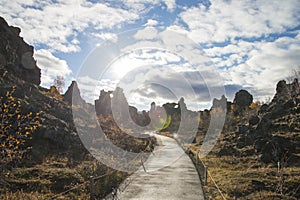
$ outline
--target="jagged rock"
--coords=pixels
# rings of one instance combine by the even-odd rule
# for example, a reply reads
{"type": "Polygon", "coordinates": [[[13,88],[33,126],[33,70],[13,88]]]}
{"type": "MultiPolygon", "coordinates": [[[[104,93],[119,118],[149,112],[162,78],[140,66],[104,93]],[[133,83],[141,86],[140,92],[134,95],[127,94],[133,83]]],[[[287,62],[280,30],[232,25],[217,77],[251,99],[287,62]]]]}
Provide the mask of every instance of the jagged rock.
{"type": "Polygon", "coordinates": [[[79,89],[76,81],[72,81],[71,85],[68,88],[66,92],[63,96],[63,100],[71,104],[75,105],[82,104],[84,101],[81,96],[80,94],[80,90],[79,89]]]}
{"type": "Polygon", "coordinates": [[[156,107],[156,106],[155,102],[153,102],[151,103],[150,112],[151,112],[155,111],[156,107]]]}
{"type": "Polygon", "coordinates": [[[248,91],[244,90],[242,90],[238,91],[235,95],[234,102],[237,106],[239,111],[244,110],[242,109],[248,108],[253,101],[253,97],[248,91]]]}
{"type": "Polygon", "coordinates": [[[183,112],[187,110],[187,107],[184,101],[184,99],[185,98],[181,97],[178,103],[179,107],[181,110],[183,112]]]}
{"type": "Polygon", "coordinates": [[[111,97],[112,91],[109,91],[107,92],[101,89],[99,99],[95,100],[95,106],[96,114],[99,115],[103,115],[101,116],[106,117],[112,113],[111,108],[111,97]]]}
{"type": "Polygon", "coordinates": [[[300,88],[299,84],[298,79],[294,79],[293,83],[287,84],[285,80],[283,80],[279,81],[276,87],[276,93],[271,103],[272,104],[283,104],[290,100],[294,101],[296,104],[296,99],[299,97],[300,93],[300,88]]]}
{"type": "Polygon", "coordinates": [[[122,123],[126,124],[129,123],[130,120],[128,115],[129,113],[129,105],[124,93],[123,89],[119,87],[116,87],[112,94],[111,102],[114,118],[116,118],[121,119],[122,123]]]}
{"type": "Polygon", "coordinates": [[[14,73],[14,75],[21,79],[33,84],[40,85],[40,80],[41,70],[37,67],[36,62],[33,57],[33,47],[24,42],[23,38],[19,36],[21,29],[16,27],[9,26],[5,20],[1,16],[0,19],[0,65],[5,66],[9,70],[14,73]]]}
{"type": "Polygon", "coordinates": [[[213,99],[213,103],[212,107],[215,108],[219,108],[226,109],[228,108],[227,99],[223,94],[220,100],[219,100],[215,98],[213,99]]]}

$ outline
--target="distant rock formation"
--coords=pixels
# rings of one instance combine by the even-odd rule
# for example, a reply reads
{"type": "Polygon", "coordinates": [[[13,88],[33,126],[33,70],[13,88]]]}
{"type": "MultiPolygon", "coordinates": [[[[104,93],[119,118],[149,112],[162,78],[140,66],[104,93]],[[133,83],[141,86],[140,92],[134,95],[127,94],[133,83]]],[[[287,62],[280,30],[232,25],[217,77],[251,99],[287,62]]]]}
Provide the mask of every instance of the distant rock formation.
{"type": "Polygon", "coordinates": [[[148,125],[150,122],[149,112],[144,111],[144,110],[140,113],[139,114],[138,109],[133,106],[129,106],[129,112],[132,119],[134,123],[138,125],[139,126],[143,127],[148,125]]]}
{"type": "Polygon", "coordinates": [[[16,76],[25,81],[38,85],[40,84],[40,80],[41,70],[37,67],[36,62],[33,57],[33,47],[24,42],[23,38],[19,36],[21,29],[16,27],[9,26],[5,20],[0,16],[0,67],[6,66],[6,68],[12,72],[16,76]]]}
{"type": "Polygon", "coordinates": [[[279,81],[276,88],[276,93],[272,101],[273,105],[275,103],[283,104],[287,102],[288,101],[294,101],[296,104],[296,100],[297,98],[300,94],[300,88],[299,84],[298,79],[294,79],[294,80],[292,83],[288,84],[283,80],[279,81]]]}
{"type": "Polygon", "coordinates": [[[225,109],[229,106],[228,105],[227,99],[223,94],[220,100],[219,100],[215,98],[213,100],[212,108],[220,108],[225,109]]]}
{"type": "Polygon", "coordinates": [[[248,108],[253,101],[253,97],[248,91],[244,90],[242,90],[238,91],[235,95],[235,97],[233,103],[235,103],[239,112],[245,109],[246,108],[248,108]]]}
{"type": "Polygon", "coordinates": [[[99,115],[101,114],[104,117],[106,117],[112,113],[111,108],[111,97],[112,91],[109,91],[107,92],[101,89],[99,99],[96,99],[95,102],[95,106],[96,114],[99,115]]]}
{"type": "Polygon", "coordinates": [[[121,119],[122,119],[122,123],[129,123],[133,121],[136,124],[140,126],[145,126],[149,124],[150,120],[149,113],[145,111],[139,112],[137,108],[133,106],[129,106],[126,98],[121,88],[117,87],[115,91],[106,91],[102,90],[101,89],[99,98],[95,100],[95,109],[96,113],[98,116],[102,115],[102,117],[107,117],[112,114],[112,103],[114,103],[113,105],[114,113],[114,117],[121,119]],[[128,113],[130,114],[131,120],[128,117],[128,113]]]}
{"type": "Polygon", "coordinates": [[[71,85],[69,86],[67,90],[63,96],[63,100],[71,104],[75,104],[74,105],[78,104],[82,104],[84,101],[81,96],[80,94],[80,90],[79,89],[76,81],[72,81],[71,85]]]}

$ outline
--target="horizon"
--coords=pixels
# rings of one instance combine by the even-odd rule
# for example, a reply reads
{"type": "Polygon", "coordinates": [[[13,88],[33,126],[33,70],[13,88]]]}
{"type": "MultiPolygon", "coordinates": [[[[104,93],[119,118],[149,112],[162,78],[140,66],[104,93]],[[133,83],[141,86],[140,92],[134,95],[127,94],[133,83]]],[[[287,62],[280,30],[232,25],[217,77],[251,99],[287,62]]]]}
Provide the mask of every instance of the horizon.
{"type": "MultiPolygon", "coordinates": [[[[180,98],[183,98],[185,103],[185,99],[182,97],[181,97],[176,101],[169,101],[157,103],[156,101],[152,101],[148,104],[148,108],[150,109],[141,109],[135,106],[129,102],[128,101],[127,97],[125,96],[126,99],[128,103],[128,106],[132,106],[136,108],[138,112],[146,111],[146,112],[150,111],[151,105],[154,102],[157,108],[158,107],[163,107],[163,105],[168,104],[174,104],[172,103],[178,104],[180,98]]],[[[194,112],[201,112],[207,109],[208,110],[210,110],[212,107],[213,102],[210,102],[208,107],[201,108],[197,110],[192,109],[187,105],[186,105],[188,110],[194,112]]],[[[253,103],[259,103],[260,105],[267,104],[271,102],[276,93],[273,94],[272,98],[266,99],[266,101],[255,101],[255,97],[250,93],[253,97],[253,103]]],[[[95,106],[95,100],[100,100],[99,99],[100,95],[102,95],[99,94],[97,99],[96,99],[92,102],[87,102],[85,103],[89,103],[94,106],[95,106]]],[[[227,100],[227,102],[234,103],[234,99],[230,100],[224,93],[224,96],[227,100]]],[[[296,78],[294,78],[292,82],[292,80],[284,80],[282,81],[286,81],[287,84],[291,84],[296,78]]],[[[102,90],[105,92],[115,92],[112,90],[108,90],[101,89],[99,92],[99,93],[101,93],[102,90]]],[[[219,100],[221,99],[223,95],[218,98],[213,98],[219,100]]],[[[275,86],[274,86],[275,88],[277,87],[275,86]]],[[[144,106],[147,107],[147,105],[144,106]]],[[[112,95],[111,97],[113,98],[112,95]]],[[[74,79],[73,81],[75,81],[74,79]]]]}

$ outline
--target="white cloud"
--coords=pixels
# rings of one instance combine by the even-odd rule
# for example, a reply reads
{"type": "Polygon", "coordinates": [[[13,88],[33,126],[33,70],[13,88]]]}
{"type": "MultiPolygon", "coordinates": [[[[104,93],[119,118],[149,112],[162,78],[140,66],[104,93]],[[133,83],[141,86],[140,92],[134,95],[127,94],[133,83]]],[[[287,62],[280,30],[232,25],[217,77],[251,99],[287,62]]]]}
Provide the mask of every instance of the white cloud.
{"type": "Polygon", "coordinates": [[[60,1],[53,3],[50,1],[43,2],[39,1],[24,1],[20,0],[14,1],[3,0],[0,4],[0,9],[3,17],[4,17],[12,24],[21,27],[22,31],[21,34],[27,42],[34,45],[39,44],[45,45],[53,51],[64,52],[75,52],[80,50],[80,45],[77,38],[78,32],[82,32],[86,29],[89,28],[101,33],[108,29],[112,29],[125,23],[129,23],[134,20],[138,19],[138,14],[118,8],[114,8],[104,3],[93,3],[83,0],[78,0],[60,1]],[[76,42],[69,42],[71,41],[78,41],[76,42]]]}
{"type": "Polygon", "coordinates": [[[34,56],[34,57],[37,61],[37,65],[41,68],[41,85],[46,86],[52,85],[56,76],[62,76],[66,79],[70,74],[71,76],[71,71],[66,61],[58,58],[54,56],[51,52],[47,50],[42,49],[40,50],[35,51],[34,56]]]}
{"type": "Polygon", "coordinates": [[[140,30],[135,34],[135,38],[139,40],[148,40],[155,39],[156,36],[157,38],[157,35],[158,31],[153,27],[145,27],[144,29],[140,30]]]}
{"type": "Polygon", "coordinates": [[[154,5],[158,5],[163,0],[122,0],[122,2],[126,5],[128,9],[132,9],[133,11],[138,12],[142,14],[143,12],[147,12],[149,9],[153,8],[154,5]]]}
{"type": "Polygon", "coordinates": [[[102,41],[106,41],[117,42],[118,38],[117,34],[111,33],[92,33],[92,37],[93,36],[102,40],[102,41]]]}
{"type": "Polygon", "coordinates": [[[76,81],[77,81],[79,89],[81,93],[81,96],[85,101],[93,104],[95,99],[98,99],[101,90],[109,91],[113,91],[116,88],[118,81],[109,79],[104,79],[98,80],[94,79],[89,76],[79,76],[81,77],[77,77],[76,81]]]}
{"type": "Polygon", "coordinates": [[[299,30],[292,31],[290,30],[300,26],[300,2],[295,0],[281,1],[265,1],[261,0],[253,1],[248,0],[244,1],[239,1],[235,0],[229,1],[212,1],[208,8],[200,4],[196,7],[188,8],[180,14],[181,19],[189,26],[187,31],[177,23],[177,24],[190,38],[199,43],[206,44],[204,51],[218,69],[226,84],[240,85],[252,91],[256,97],[262,100],[268,96],[273,96],[277,81],[284,79],[290,75],[292,69],[299,66],[300,58],[300,49],[299,30]],[[215,46],[216,43],[223,43],[221,47],[215,46]],[[288,37],[283,35],[287,33],[292,34],[288,37]]]}
{"type": "Polygon", "coordinates": [[[292,28],[299,25],[300,2],[297,0],[291,0],[281,1],[277,0],[271,1],[259,0],[255,1],[249,0],[241,1],[237,0],[227,1],[212,0],[209,8],[202,6],[189,8],[180,14],[181,19],[187,24],[190,30],[190,37],[201,43],[214,42],[221,42],[238,37],[245,37],[249,38],[262,36],[266,34],[275,33],[282,33],[288,28],[292,28]]]}
{"type": "Polygon", "coordinates": [[[164,0],[162,1],[166,4],[167,8],[170,12],[174,11],[174,10],[176,7],[176,1],[174,0],[164,0]]]}
{"type": "Polygon", "coordinates": [[[148,19],[146,24],[143,26],[156,26],[158,23],[158,21],[152,19],[148,19]]]}
{"type": "Polygon", "coordinates": [[[280,80],[285,79],[290,76],[292,70],[298,66],[300,62],[300,41],[296,38],[282,37],[272,42],[263,41],[252,43],[246,43],[242,41],[233,46],[231,45],[227,48],[216,48],[216,47],[206,50],[212,55],[217,56],[211,60],[219,67],[229,66],[228,68],[221,70],[221,74],[224,78],[227,84],[235,84],[240,85],[251,90],[256,98],[262,100],[273,95],[275,91],[276,83],[280,80]],[[224,57],[225,55],[232,53],[229,57],[224,57]],[[243,58],[242,55],[247,55],[247,58],[243,58]]]}

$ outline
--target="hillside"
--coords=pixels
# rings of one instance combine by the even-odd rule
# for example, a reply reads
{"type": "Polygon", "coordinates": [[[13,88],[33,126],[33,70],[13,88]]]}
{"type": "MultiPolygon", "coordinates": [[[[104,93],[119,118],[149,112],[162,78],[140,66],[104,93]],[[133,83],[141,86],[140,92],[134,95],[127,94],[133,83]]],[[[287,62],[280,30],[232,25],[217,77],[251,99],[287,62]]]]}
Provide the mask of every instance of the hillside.
{"type": "MultiPolygon", "coordinates": [[[[234,102],[227,102],[227,110],[224,128],[217,143],[210,154],[202,159],[207,166],[212,177],[226,198],[231,199],[299,199],[300,165],[300,104],[300,89],[298,80],[296,79],[291,83],[287,83],[283,80],[279,82],[276,87],[276,93],[271,102],[262,105],[258,102],[252,102],[253,98],[247,91],[248,97],[244,95],[239,96],[237,92],[234,102]],[[238,103],[239,98],[244,102],[248,102],[241,107],[238,103]]],[[[190,146],[190,150],[196,154],[200,148],[204,136],[209,124],[210,112],[217,109],[218,106],[213,107],[211,110],[201,114],[199,130],[196,138],[196,142],[190,146]]],[[[208,185],[205,187],[208,199],[222,199],[221,195],[216,188],[211,178],[208,178],[208,185]]]]}
{"type": "MultiPolygon", "coordinates": [[[[209,171],[208,183],[204,188],[208,199],[223,199],[222,195],[226,198],[231,199],[299,199],[300,164],[300,88],[298,79],[295,78],[291,83],[287,83],[285,80],[279,81],[276,87],[276,92],[271,101],[263,104],[259,102],[253,102],[253,97],[247,90],[241,90],[236,93],[233,102],[228,101],[224,95],[219,99],[214,99],[211,109],[197,112],[186,110],[183,98],[177,103],[167,103],[162,106],[155,109],[159,111],[164,108],[171,120],[168,126],[161,130],[161,134],[171,137],[176,133],[176,139],[185,147],[187,147],[193,159],[197,156],[205,139],[210,143],[217,141],[212,150],[208,155],[202,158],[209,171]],[[186,133],[178,131],[182,121],[182,113],[186,113],[190,116],[198,117],[198,130],[193,142],[185,141],[186,133]],[[224,125],[219,137],[217,134],[207,137],[208,129],[213,130],[215,125],[213,121],[219,116],[223,116],[226,112],[224,125]],[[218,190],[218,186],[223,195],[218,190]]],[[[156,103],[152,103],[154,109],[156,103]]]]}
{"type": "MultiPolygon", "coordinates": [[[[89,135],[94,127],[87,127],[91,119],[90,113],[94,113],[94,106],[85,102],[81,97],[76,82],[72,83],[64,95],[60,95],[54,86],[49,89],[39,86],[41,72],[33,57],[33,47],[27,44],[19,35],[21,30],[16,27],[9,26],[4,19],[0,17],[0,75],[1,115],[2,121],[0,133],[1,137],[0,144],[1,156],[0,199],[43,199],[57,195],[61,199],[76,199],[81,198],[85,199],[89,197],[89,177],[107,174],[96,183],[96,196],[102,197],[111,192],[128,174],[110,168],[95,159],[84,146],[77,132],[79,128],[82,135],[89,135]],[[76,105],[82,115],[80,119],[82,123],[75,126],[72,113],[72,103],[76,105]],[[64,194],[59,194],[75,186],[81,186],[64,194]]],[[[100,124],[105,127],[105,133],[120,147],[126,146],[127,150],[136,152],[151,151],[155,143],[153,138],[140,139],[128,138],[127,134],[110,121],[109,115],[107,119],[98,118],[100,124]],[[117,141],[130,141],[130,147],[117,141]]]]}

